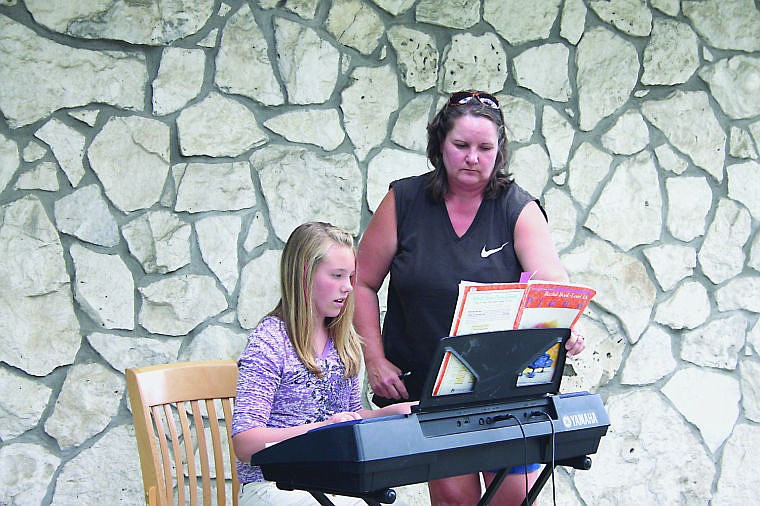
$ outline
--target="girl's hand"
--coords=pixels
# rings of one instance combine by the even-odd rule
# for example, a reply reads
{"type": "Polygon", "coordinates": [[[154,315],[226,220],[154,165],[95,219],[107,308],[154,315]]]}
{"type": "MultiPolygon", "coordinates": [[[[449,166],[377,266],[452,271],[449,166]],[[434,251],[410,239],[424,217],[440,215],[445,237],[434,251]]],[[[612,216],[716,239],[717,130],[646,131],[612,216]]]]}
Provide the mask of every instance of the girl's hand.
{"type": "Polygon", "coordinates": [[[360,414],[356,412],[340,412],[332,415],[324,422],[325,425],[329,425],[337,423],[360,419],[362,418],[360,414]]]}

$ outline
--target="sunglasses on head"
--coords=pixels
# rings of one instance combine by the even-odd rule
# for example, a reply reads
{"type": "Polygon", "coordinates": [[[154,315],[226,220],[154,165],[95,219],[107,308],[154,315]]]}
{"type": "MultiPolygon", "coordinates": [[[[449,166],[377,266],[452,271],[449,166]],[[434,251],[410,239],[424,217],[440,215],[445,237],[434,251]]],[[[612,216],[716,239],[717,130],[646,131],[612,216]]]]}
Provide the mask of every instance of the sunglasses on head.
{"type": "Polygon", "coordinates": [[[489,108],[499,110],[500,108],[498,99],[494,96],[488,93],[477,91],[460,91],[452,94],[449,99],[449,106],[457,106],[462,105],[476,101],[489,108]]]}

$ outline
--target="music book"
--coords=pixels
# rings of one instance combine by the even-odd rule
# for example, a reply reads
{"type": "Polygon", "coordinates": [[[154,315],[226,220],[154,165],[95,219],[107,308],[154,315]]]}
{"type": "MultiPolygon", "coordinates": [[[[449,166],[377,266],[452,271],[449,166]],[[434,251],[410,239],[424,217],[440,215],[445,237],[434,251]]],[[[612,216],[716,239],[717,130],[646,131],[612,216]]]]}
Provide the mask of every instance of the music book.
{"type": "Polygon", "coordinates": [[[597,291],[585,285],[538,280],[525,280],[520,282],[508,283],[478,283],[466,281],[459,282],[459,294],[449,336],[509,330],[540,328],[572,328],[587,307],[597,291]]]}

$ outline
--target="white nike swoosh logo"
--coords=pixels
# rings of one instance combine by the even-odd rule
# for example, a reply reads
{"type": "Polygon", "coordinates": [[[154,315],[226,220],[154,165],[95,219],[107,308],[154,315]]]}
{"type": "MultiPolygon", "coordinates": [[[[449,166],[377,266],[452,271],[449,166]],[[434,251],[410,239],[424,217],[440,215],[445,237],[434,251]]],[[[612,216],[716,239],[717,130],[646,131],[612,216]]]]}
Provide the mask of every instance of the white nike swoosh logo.
{"type": "Polygon", "coordinates": [[[497,252],[501,251],[505,246],[509,244],[509,242],[505,242],[505,243],[500,246],[500,247],[492,249],[486,249],[485,243],[481,252],[481,256],[482,258],[486,258],[497,252]]]}

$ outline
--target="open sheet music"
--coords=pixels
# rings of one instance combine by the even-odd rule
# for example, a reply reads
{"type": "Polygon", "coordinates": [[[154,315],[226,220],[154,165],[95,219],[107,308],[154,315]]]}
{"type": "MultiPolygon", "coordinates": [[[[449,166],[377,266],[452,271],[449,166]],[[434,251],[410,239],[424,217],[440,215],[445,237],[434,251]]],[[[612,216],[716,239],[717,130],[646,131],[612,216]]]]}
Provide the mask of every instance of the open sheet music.
{"type": "Polygon", "coordinates": [[[496,331],[535,328],[571,328],[580,317],[595,294],[596,290],[583,285],[536,280],[529,280],[524,282],[506,283],[476,283],[465,281],[460,282],[458,299],[450,332],[450,336],[496,331]]]}

